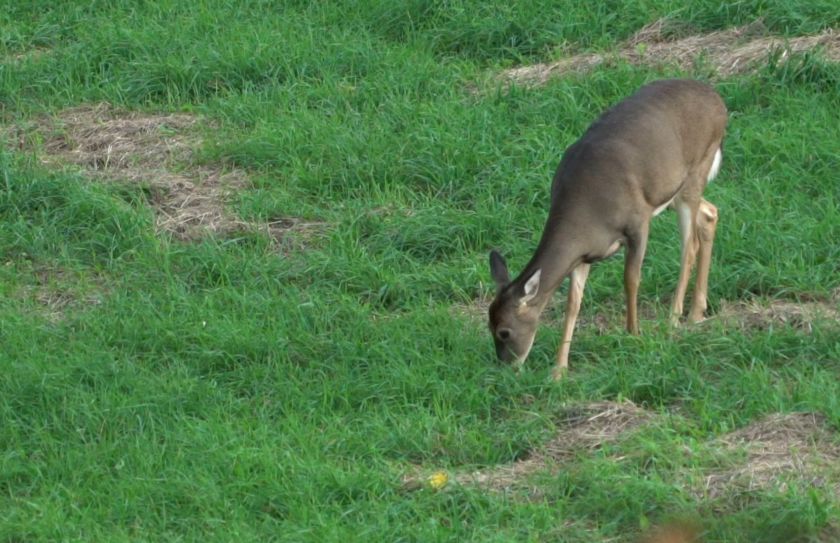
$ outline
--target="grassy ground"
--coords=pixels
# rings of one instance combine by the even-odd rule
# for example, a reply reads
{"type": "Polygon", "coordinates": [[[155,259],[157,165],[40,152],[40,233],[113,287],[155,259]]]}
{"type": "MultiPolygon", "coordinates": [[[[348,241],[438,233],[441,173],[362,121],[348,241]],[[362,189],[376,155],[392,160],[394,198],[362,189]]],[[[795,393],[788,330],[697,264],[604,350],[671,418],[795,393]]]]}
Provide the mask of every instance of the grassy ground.
{"type": "MultiPolygon", "coordinates": [[[[830,433],[840,428],[840,347],[836,322],[724,319],[671,332],[664,317],[678,267],[675,219],[668,214],[654,222],[642,286],[646,315],[639,339],[621,332],[621,259],[600,263],[590,277],[568,379],[557,385],[547,382],[561,309],[551,310],[523,374],[496,365],[479,306],[492,292],[485,254],[501,247],[516,268],[530,256],[545,217],[550,177],[562,152],[602,109],[651,79],[677,75],[708,77],[709,72],[611,63],[537,87],[500,90],[491,75],[505,68],[587,50],[607,50],[659,17],[668,17],[677,36],[763,20],[768,32],[788,36],[810,34],[840,24],[840,7],[833,1],[692,2],[614,2],[590,9],[577,2],[280,2],[18,2],[0,1],[0,100],[4,136],[0,164],[0,541],[630,541],[642,527],[677,515],[697,518],[711,541],[830,541],[840,509],[840,474],[822,467],[818,481],[793,477],[787,485],[729,486],[713,497],[697,491],[705,475],[739,463],[739,455],[714,446],[717,439],[774,413],[809,411],[823,416],[830,433]],[[157,229],[149,183],[107,181],[75,166],[44,165],[50,136],[33,128],[75,106],[105,101],[123,110],[196,114],[197,150],[173,169],[210,168],[245,173],[249,181],[229,198],[227,208],[245,224],[311,224],[272,236],[248,227],[186,241],[157,229]],[[568,406],[630,400],[656,421],[619,441],[566,458],[504,492],[463,483],[438,492],[404,486],[406,472],[483,470],[530,457],[557,434],[568,406]]],[[[721,210],[709,296],[713,314],[729,303],[815,303],[836,311],[840,249],[839,68],[815,52],[764,65],[750,73],[714,81],[732,111],[722,172],[706,194],[721,210]]]]}

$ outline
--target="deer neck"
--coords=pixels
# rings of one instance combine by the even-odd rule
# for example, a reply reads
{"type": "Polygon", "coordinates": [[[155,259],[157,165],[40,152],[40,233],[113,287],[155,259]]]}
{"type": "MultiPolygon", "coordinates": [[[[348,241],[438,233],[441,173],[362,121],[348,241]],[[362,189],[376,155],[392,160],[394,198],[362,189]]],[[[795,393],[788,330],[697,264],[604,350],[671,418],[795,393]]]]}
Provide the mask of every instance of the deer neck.
{"type": "Polygon", "coordinates": [[[525,282],[538,270],[540,270],[540,285],[537,295],[529,304],[543,309],[551,299],[555,291],[559,288],[563,281],[582,260],[582,252],[578,251],[575,242],[562,234],[562,228],[547,226],[542,238],[532,258],[515,281],[524,286],[525,282]]]}

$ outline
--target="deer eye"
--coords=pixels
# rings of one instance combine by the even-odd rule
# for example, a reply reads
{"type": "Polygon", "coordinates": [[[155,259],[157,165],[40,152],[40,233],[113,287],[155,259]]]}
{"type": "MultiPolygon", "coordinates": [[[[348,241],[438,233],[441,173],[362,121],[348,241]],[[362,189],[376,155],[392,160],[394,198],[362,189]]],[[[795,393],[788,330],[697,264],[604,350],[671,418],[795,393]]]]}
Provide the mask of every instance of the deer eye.
{"type": "Polygon", "coordinates": [[[511,330],[504,328],[506,329],[501,329],[497,331],[497,336],[500,340],[505,341],[509,339],[511,334],[511,330]]]}

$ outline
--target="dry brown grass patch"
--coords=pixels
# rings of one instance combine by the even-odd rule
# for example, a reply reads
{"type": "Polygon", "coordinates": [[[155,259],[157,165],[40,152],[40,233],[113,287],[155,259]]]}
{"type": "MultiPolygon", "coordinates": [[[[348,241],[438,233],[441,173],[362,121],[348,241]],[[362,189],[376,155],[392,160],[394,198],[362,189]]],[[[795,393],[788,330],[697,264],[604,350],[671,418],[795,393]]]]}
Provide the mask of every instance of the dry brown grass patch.
{"type": "Polygon", "coordinates": [[[810,334],[817,323],[836,327],[840,325],[840,311],[838,311],[837,302],[822,301],[802,302],[796,302],[780,300],[772,300],[768,302],[750,301],[730,302],[723,299],[719,311],[714,315],[728,325],[732,325],[745,330],[767,330],[780,327],[787,327],[796,329],[810,334]]]}
{"type": "Polygon", "coordinates": [[[70,312],[82,310],[100,305],[108,291],[103,282],[95,276],[86,275],[80,276],[68,271],[58,268],[39,268],[31,271],[32,283],[21,288],[16,296],[35,301],[35,313],[39,316],[54,324],[63,321],[70,312]]]}
{"type": "Polygon", "coordinates": [[[246,187],[250,181],[242,170],[228,170],[215,166],[195,166],[194,151],[201,143],[199,129],[207,124],[194,116],[183,114],[158,114],[123,111],[105,103],[65,109],[55,117],[41,119],[28,128],[13,127],[11,134],[21,149],[38,148],[44,163],[56,168],[69,164],[80,167],[93,178],[107,181],[141,185],[149,188],[151,205],[155,212],[157,228],[183,240],[197,239],[208,233],[226,234],[237,231],[261,230],[276,240],[284,239],[290,231],[302,234],[304,239],[322,223],[304,223],[296,219],[284,219],[265,224],[257,224],[241,220],[229,210],[226,204],[232,193],[246,187]]]}
{"type": "MultiPolygon", "coordinates": [[[[225,202],[230,192],[245,187],[248,178],[240,171],[227,172],[217,168],[195,168],[190,165],[194,150],[201,142],[197,132],[199,121],[195,116],[180,114],[153,114],[123,111],[104,103],[65,110],[53,118],[39,120],[32,131],[23,133],[23,138],[39,140],[43,162],[52,166],[75,165],[82,168],[90,175],[101,180],[139,184],[149,187],[158,229],[172,233],[180,239],[195,239],[207,232],[224,233],[247,227],[246,223],[237,219],[226,210],[225,202]]],[[[21,146],[26,147],[28,143],[22,139],[21,146]]]]}
{"type": "Polygon", "coordinates": [[[483,322],[487,320],[488,310],[493,298],[490,296],[483,296],[468,302],[452,304],[449,309],[451,314],[457,318],[465,318],[472,321],[479,321],[483,322]]]}
{"type": "MultiPolygon", "coordinates": [[[[536,472],[550,471],[561,463],[571,461],[577,453],[596,450],[604,445],[616,442],[652,420],[654,415],[630,402],[599,402],[569,407],[560,414],[557,424],[559,429],[555,437],[524,458],[511,463],[475,471],[463,471],[450,474],[450,480],[462,485],[476,486],[495,491],[504,491],[516,488],[528,490],[531,495],[540,495],[540,489],[528,486],[528,477],[536,472]]],[[[403,482],[406,488],[419,488],[425,485],[430,474],[418,468],[404,477],[403,482]]]]}
{"type": "Polygon", "coordinates": [[[52,49],[45,47],[36,47],[7,55],[3,60],[10,63],[22,63],[31,60],[36,60],[52,52],[52,49]]]}
{"type": "Polygon", "coordinates": [[[669,523],[663,526],[653,528],[640,539],[638,543],[700,543],[699,535],[701,531],[699,523],[683,521],[669,523]]]}
{"type": "Polygon", "coordinates": [[[727,453],[740,455],[740,461],[728,467],[712,471],[705,477],[703,487],[699,493],[701,497],[715,498],[734,493],[742,493],[775,488],[783,492],[791,483],[827,488],[840,497],[840,471],[837,466],[840,459],[840,445],[834,432],[829,429],[824,416],[814,413],[793,413],[789,414],[773,414],[743,428],[719,438],[712,443],[713,448],[727,453]]]}
{"type": "Polygon", "coordinates": [[[817,35],[792,38],[773,36],[755,36],[764,31],[760,23],[705,34],[672,39],[667,36],[668,22],[661,20],[645,27],[614,51],[607,53],[586,53],[572,56],[553,62],[520,67],[504,71],[500,76],[502,81],[528,86],[543,85],[548,79],[572,72],[587,71],[607,62],[619,60],[636,65],[674,65],[683,70],[689,70],[701,63],[720,77],[724,77],[752,70],[767,60],[774,51],[778,51],[778,59],[782,60],[791,54],[807,51],[820,47],[827,59],[840,62],[840,35],[831,28],[817,35]]]}
{"type": "Polygon", "coordinates": [[[327,229],[327,223],[320,221],[308,221],[296,218],[285,218],[272,220],[263,224],[255,225],[255,227],[269,236],[277,243],[296,250],[300,250],[311,244],[314,239],[322,237],[327,229]]]}
{"type": "Polygon", "coordinates": [[[42,120],[39,127],[46,138],[43,145],[48,158],[61,159],[104,174],[143,174],[132,169],[141,166],[166,166],[179,159],[188,159],[192,151],[187,131],[199,122],[194,116],[182,114],[150,114],[121,111],[105,103],[63,110],[55,119],[42,120]]]}

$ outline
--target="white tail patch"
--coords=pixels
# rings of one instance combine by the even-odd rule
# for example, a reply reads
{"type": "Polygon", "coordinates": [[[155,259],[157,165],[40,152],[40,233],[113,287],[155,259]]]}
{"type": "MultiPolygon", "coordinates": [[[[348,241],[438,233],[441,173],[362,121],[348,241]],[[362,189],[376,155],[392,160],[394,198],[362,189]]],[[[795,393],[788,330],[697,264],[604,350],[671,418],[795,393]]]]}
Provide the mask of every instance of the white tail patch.
{"type": "Polygon", "coordinates": [[[719,171],[722,160],[722,153],[720,148],[718,148],[715,154],[714,160],[707,177],[707,182],[712,181],[717,175],[719,171]]]}

